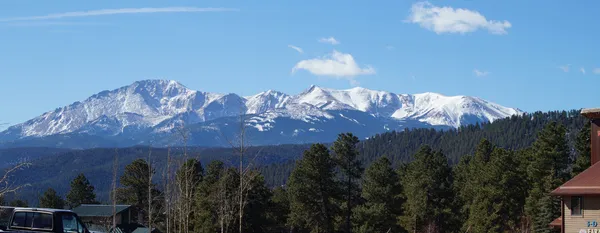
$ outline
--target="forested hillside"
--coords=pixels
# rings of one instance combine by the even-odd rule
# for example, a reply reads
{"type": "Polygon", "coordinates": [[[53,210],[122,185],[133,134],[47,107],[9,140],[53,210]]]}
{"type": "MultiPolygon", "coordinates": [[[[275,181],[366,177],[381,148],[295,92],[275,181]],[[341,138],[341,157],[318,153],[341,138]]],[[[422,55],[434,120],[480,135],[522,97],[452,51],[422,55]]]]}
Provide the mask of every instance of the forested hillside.
{"type": "MultiPolygon", "coordinates": [[[[433,150],[441,150],[448,158],[451,165],[456,164],[462,156],[472,154],[480,141],[485,138],[495,145],[510,150],[522,149],[531,145],[544,125],[551,121],[558,122],[566,127],[566,134],[571,154],[575,156],[573,144],[576,135],[586,120],[576,111],[566,111],[528,114],[495,121],[491,123],[462,127],[458,130],[440,131],[424,129],[415,129],[377,135],[358,143],[358,160],[366,166],[379,157],[386,155],[395,167],[404,162],[410,161],[421,145],[430,145],[433,150]]],[[[28,182],[32,184],[17,196],[35,203],[39,194],[49,187],[54,187],[59,194],[65,194],[68,189],[69,182],[80,173],[84,173],[96,187],[100,200],[107,200],[110,181],[105,178],[110,175],[114,156],[119,154],[118,171],[121,175],[126,165],[139,158],[146,158],[151,150],[151,158],[158,171],[165,169],[168,148],[132,147],[134,148],[76,150],[27,148],[0,149],[0,158],[4,161],[8,161],[12,158],[29,158],[32,163],[31,167],[19,173],[17,182],[28,182]]],[[[295,162],[310,145],[282,145],[276,146],[249,147],[246,152],[246,163],[250,162],[261,171],[268,186],[273,187],[284,185],[295,166],[295,162]]],[[[237,166],[238,156],[232,148],[205,148],[191,147],[187,148],[189,156],[197,158],[205,165],[214,160],[222,160],[226,166],[237,166]]],[[[171,148],[171,155],[180,157],[184,148],[171,148]]]]}
{"type": "MultiPolygon", "coordinates": [[[[462,127],[457,130],[438,131],[429,129],[417,129],[386,133],[376,135],[358,144],[359,155],[358,159],[364,164],[368,164],[384,155],[389,158],[394,166],[410,161],[421,145],[428,145],[435,150],[441,150],[447,157],[451,165],[457,164],[461,157],[474,153],[476,147],[482,139],[486,139],[498,147],[510,150],[516,150],[526,148],[532,145],[537,135],[548,122],[556,122],[565,126],[567,143],[572,156],[576,156],[574,145],[575,138],[580,129],[584,126],[586,119],[580,115],[578,109],[569,111],[539,112],[498,120],[491,123],[473,125],[462,127]]],[[[262,167],[261,171],[265,176],[268,185],[276,186],[284,184],[294,166],[294,161],[283,164],[274,164],[262,167]]]]}

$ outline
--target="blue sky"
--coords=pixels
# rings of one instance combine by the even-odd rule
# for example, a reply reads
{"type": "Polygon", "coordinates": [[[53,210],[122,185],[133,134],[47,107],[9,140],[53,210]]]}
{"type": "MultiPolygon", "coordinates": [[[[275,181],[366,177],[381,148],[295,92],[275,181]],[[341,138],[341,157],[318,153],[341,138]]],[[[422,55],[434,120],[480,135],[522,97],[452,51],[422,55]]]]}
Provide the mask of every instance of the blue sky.
{"type": "Polygon", "coordinates": [[[251,95],[271,88],[295,95],[313,84],[331,88],[350,88],[357,85],[367,88],[402,93],[436,92],[447,95],[472,95],[524,111],[575,109],[600,106],[596,99],[596,84],[600,79],[600,55],[597,43],[600,39],[599,1],[535,1],[433,0],[428,2],[414,1],[278,1],[272,0],[250,1],[153,1],[68,1],[2,0],[0,7],[0,122],[16,124],[56,108],[84,99],[97,92],[114,89],[142,79],[175,79],[194,90],[251,95]]]}

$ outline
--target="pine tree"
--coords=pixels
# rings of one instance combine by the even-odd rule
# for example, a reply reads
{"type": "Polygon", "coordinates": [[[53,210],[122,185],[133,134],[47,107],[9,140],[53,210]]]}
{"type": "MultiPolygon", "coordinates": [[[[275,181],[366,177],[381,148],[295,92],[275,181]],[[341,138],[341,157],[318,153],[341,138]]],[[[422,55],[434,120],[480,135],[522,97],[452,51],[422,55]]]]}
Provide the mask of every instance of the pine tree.
{"type": "Polygon", "coordinates": [[[217,203],[215,202],[218,189],[217,183],[218,184],[225,170],[223,162],[218,160],[214,160],[208,165],[206,173],[199,185],[198,184],[196,199],[195,203],[194,231],[199,233],[210,232],[214,232],[218,231],[217,214],[217,203]]]}
{"type": "Polygon", "coordinates": [[[325,233],[330,233],[334,232],[334,219],[338,212],[339,207],[334,204],[334,200],[337,198],[340,191],[334,179],[335,171],[335,164],[331,157],[327,148],[321,144],[313,144],[310,149],[304,152],[303,158],[299,160],[288,181],[288,191],[290,199],[291,210],[290,222],[293,226],[308,229],[312,232],[325,233]]]}
{"type": "Polygon", "coordinates": [[[428,146],[422,146],[420,150],[416,153],[412,162],[407,165],[406,172],[402,178],[402,184],[406,201],[404,204],[405,213],[400,219],[402,226],[409,231],[422,232],[420,231],[435,232],[445,232],[452,231],[452,225],[451,212],[453,196],[452,186],[452,174],[446,157],[440,152],[435,152],[428,146]]]}
{"type": "Polygon", "coordinates": [[[363,169],[360,161],[357,160],[358,152],[356,146],[359,142],[357,137],[350,133],[345,133],[338,136],[337,140],[333,143],[332,150],[334,154],[334,159],[340,169],[340,178],[339,182],[342,190],[342,200],[344,204],[342,216],[344,217],[344,232],[351,232],[352,228],[351,219],[353,207],[360,203],[360,190],[358,184],[362,175],[363,169]]]}
{"type": "Polygon", "coordinates": [[[472,159],[472,156],[466,155],[461,158],[459,162],[453,169],[453,174],[454,180],[453,185],[453,189],[457,196],[454,201],[453,206],[455,206],[456,210],[455,214],[459,222],[456,224],[463,226],[467,226],[461,231],[465,232],[468,227],[465,223],[467,219],[470,206],[472,201],[471,196],[472,195],[471,191],[472,189],[470,185],[471,179],[472,178],[469,173],[470,171],[470,163],[472,159]]]}
{"type": "Polygon", "coordinates": [[[71,183],[71,188],[69,192],[66,197],[67,205],[68,203],[69,208],[74,208],[79,206],[82,204],[94,204],[98,203],[95,198],[96,198],[96,194],[94,192],[94,186],[90,184],[90,183],[83,173],[80,173],[71,183]]]}
{"type": "Polygon", "coordinates": [[[365,176],[362,183],[362,197],[366,202],[362,205],[357,207],[355,211],[355,218],[357,225],[355,228],[357,232],[361,232],[365,233],[372,232],[402,232],[403,230],[397,224],[397,217],[401,216],[402,212],[401,207],[403,203],[401,196],[402,189],[398,176],[391,166],[391,162],[385,157],[381,157],[369,166],[365,172],[365,176]]]}
{"type": "MultiPolygon", "coordinates": [[[[150,184],[149,177],[150,172],[155,173],[154,169],[150,170],[149,164],[143,159],[137,159],[132,162],[133,163],[126,165],[124,173],[120,178],[120,184],[125,187],[117,189],[117,198],[119,202],[134,205],[138,211],[137,217],[137,221],[142,222],[148,220],[147,216],[148,210],[148,185],[150,184]]],[[[151,188],[152,192],[152,196],[156,197],[160,194],[153,183],[151,188]]]]}
{"type": "Polygon", "coordinates": [[[282,187],[276,187],[272,192],[270,203],[270,207],[268,213],[268,217],[270,221],[270,224],[266,232],[289,232],[287,224],[287,219],[289,218],[290,210],[290,202],[288,196],[287,190],[282,187]]]}
{"type": "Polygon", "coordinates": [[[61,209],[65,207],[65,202],[57,193],[54,189],[50,188],[39,198],[39,206],[42,208],[46,208],[61,209]]]}
{"type": "Polygon", "coordinates": [[[591,150],[590,146],[591,128],[591,123],[588,121],[585,125],[579,132],[577,136],[575,143],[575,148],[578,157],[573,165],[572,172],[573,177],[577,175],[589,167],[591,163],[591,150]]]}
{"type": "Polygon", "coordinates": [[[518,226],[524,203],[524,199],[525,187],[523,174],[518,169],[518,164],[513,154],[503,149],[496,148],[492,153],[487,164],[478,168],[483,169],[476,177],[472,177],[476,185],[472,191],[467,220],[463,229],[469,229],[473,232],[507,232],[515,230],[518,226]]]}
{"type": "Polygon", "coordinates": [[[247,202],[246,207],[244,210],[244,217],[242,225],[243,227],[243,232],[252,233],[262,233],[272,225],[268,213],[271,204],[270,202],[272,194],[271,190],[265,185],[264,177],[255,171],[251,171],[244,174],[247,176],[246,181],[250,188],[247,189],[247,202]]]}
{"type": "Polygon", "coordinates": [[[12,200],[9,204],[9,206],[16,207],[29,207],[29,205],[27,201],[18,199],[14,199],[16,200],[12,200]]]}
{"type": "Polygon", "coordinates": [[[549,196],[549,193],[563,183],[569,178],[570,174],[567,170],[570,162],[570,155],[566,137],[566,130],[564,126],[555,122],[550,122],[544,128],[538,135],[538,137],[532,146],[530,162],[528,168],[528,176],[531,187],[525,206],[527,215],[533,225],[533,230],[537,232],[552,232],[552,230],[548,225],[551,221],[560,216],[560,207],[558,198],[549,196]]]}

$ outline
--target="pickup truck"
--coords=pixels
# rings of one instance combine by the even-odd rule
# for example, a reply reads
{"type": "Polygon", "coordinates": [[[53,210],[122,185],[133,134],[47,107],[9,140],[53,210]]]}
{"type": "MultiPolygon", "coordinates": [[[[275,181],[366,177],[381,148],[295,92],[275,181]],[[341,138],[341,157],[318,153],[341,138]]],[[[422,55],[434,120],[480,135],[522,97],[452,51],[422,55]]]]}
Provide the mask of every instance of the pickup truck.
{"type": "Polygon", "coordinates": [[[91,233],[77,215],[77,214],[69,210],[55,209],[33,208],[9,207],[4,207],[0,207],[0,232],[24,233],[43,232],[66,233],[91,233]]]}

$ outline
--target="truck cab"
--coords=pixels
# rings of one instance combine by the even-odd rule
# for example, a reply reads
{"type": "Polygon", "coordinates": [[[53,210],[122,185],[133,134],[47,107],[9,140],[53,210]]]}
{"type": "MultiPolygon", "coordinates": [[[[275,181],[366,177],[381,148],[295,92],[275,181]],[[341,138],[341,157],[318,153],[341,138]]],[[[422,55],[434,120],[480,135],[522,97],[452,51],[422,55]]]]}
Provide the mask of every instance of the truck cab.
{"type": "Polygon", "coordinates": [[[69,210],[55,209],[33,208],[7,207],[0,207],[0,221],[3,225],[0,231],[7,232],[44,232],[67,233],[90,233],[87,228],[77,215],[77,214],[69,210]]]}

